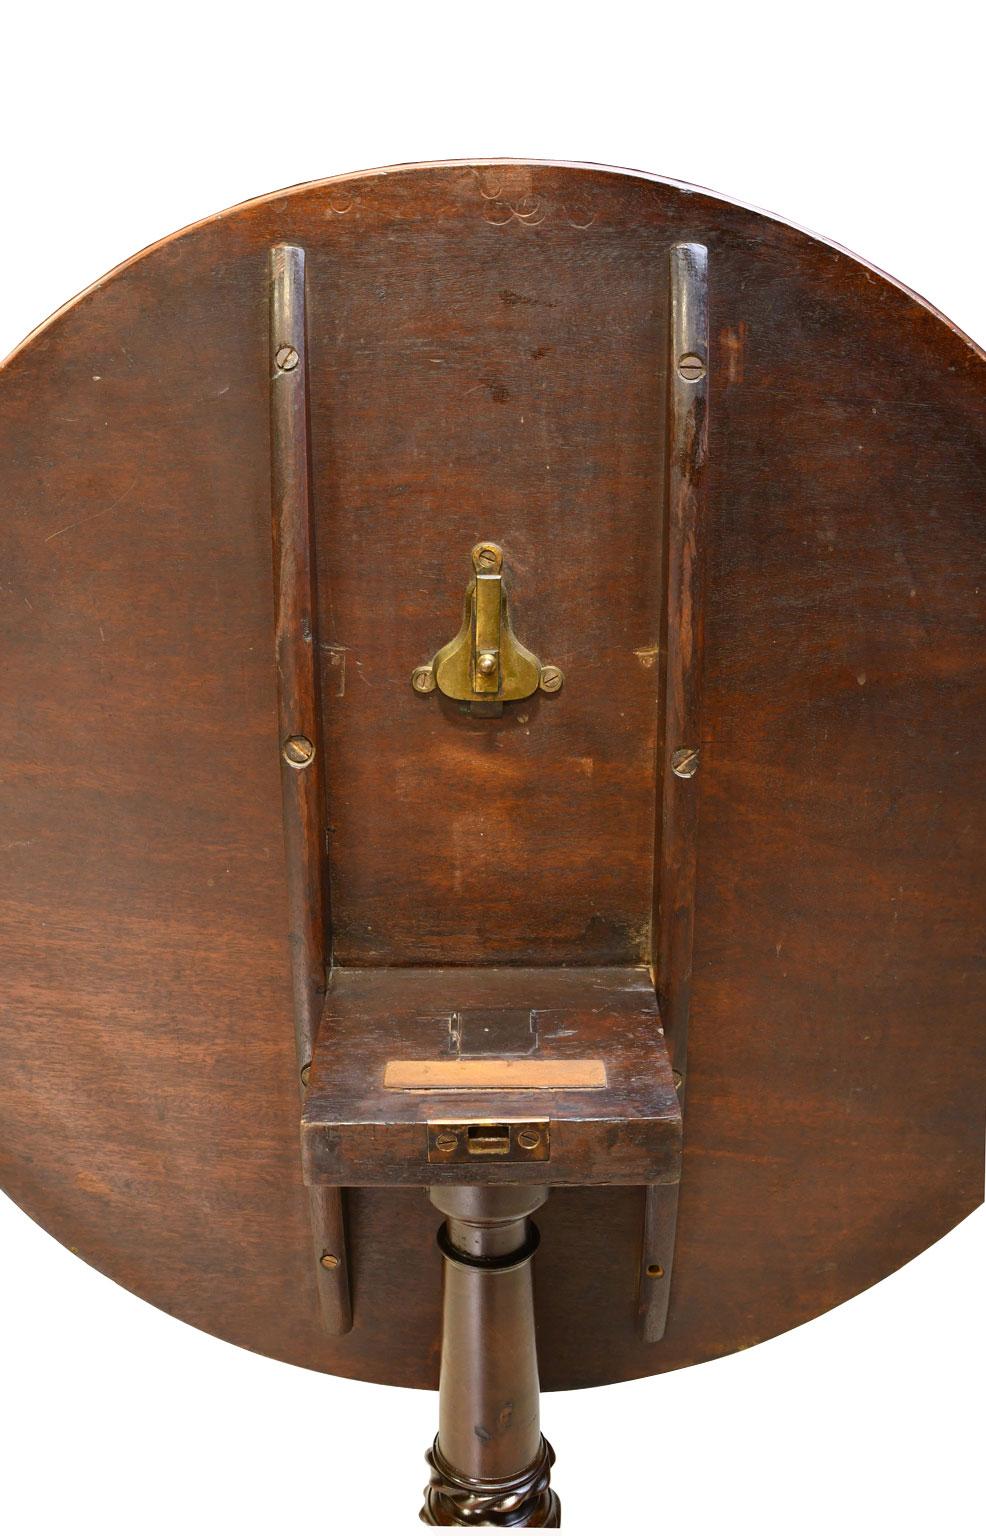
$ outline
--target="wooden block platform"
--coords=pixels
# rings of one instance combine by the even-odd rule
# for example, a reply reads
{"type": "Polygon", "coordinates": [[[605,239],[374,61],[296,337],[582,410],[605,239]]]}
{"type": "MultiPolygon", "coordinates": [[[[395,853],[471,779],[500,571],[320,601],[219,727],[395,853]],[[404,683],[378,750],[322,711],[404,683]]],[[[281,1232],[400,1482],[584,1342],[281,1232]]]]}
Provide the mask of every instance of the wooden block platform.
{"type": "Polygon", "coordinates": [[[680,1172],[681,1114],[652,985],[645,968],[463,968],[338,969],[333,975],[312,1065],[302,1121],[303,1162],[308,1183],[345,1185],[466,1183],[615,1184],[674,1183],[680,1172]]]}

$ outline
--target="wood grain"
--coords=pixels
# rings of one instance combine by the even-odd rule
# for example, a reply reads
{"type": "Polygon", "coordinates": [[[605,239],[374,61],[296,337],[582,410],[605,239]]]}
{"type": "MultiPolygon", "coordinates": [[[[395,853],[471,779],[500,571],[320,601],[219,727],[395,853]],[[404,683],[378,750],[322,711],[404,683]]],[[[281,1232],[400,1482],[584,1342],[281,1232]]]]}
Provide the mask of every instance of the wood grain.
{"type": "MultiPolygon", "coordinates": [[[[698,845],[702,725],[701,708],[704,638],[704,576],[708,537],[707,499],[709,422],[709,280],[707,247],[694,241],[672,245],[669,254],[669,345],[666,366],[668,420],[665,548],[666,601],[662,634],[662,728],[657,771],[660,813],[657,817],[651,949],[661,1017],[668,1037],[679,1100],[684,1103],[687,1080],[687,1043],[691,1001],[698,845]]],[[[638,1317],[642,1337],[651,1344],[663,1338],[667,1323],[677,1219],[677,1192],[654,1184],[647,1190],[638,1280],[638,1317]]]]}
{"type": "MultiPolygon", "coordinates": [[[[281,244],[270,252],[270,325],[269,346],[272,542],[275,603],[274,636],[279,730],[276,745],[280,759],[287,903],[286,916],[290,954],[299,1094],[303,1093],[325,997],[329,951],[322,767],[321,701],[319,695],[317,595],[314,587],[313,529],[309,469],[305,255],[300,247],[281,244]],[[309,761],[297,760],[290,746],[312,749],[309,761]]],[[[309,1198],[314,1271],[322,1320],[330,1333],[346,1333],[352,1324],[342,1191],[312,1189],[309,1198]]]]}
{"type": "Polygon", "coordinates": [[[378,968],[368,990],[356,974],[340,968],[333,973],[302,1116],[302,1158],[308,1182],[364,1186],[477,1182],[563,1185],[676,1183],[681,1167],[681,1113],[652,987],[641,998],[636,971],[550,967],[525,972],[503,967],[414,968],[414,989],[405,986],[406,967],[378,968]],[[541,1120],[550,1127],[550,1162],[512,1159],[475,1160],[468,1175],[461,1161],[437,1166],[428,1149],[428,1124],[541,1120]],[[486,1019],[514,1003],[525,981],[536,1025],[536,1045],[531,1053],[508,1061],[458,1056],[449,1024],[477,1007],[486,1019]],[[427,1086],[424,1092],[395,1092],[387,1080],[397,1050],[418,1060],[397,1062],[402,1077],[427,1086]]]}
{"type": "Polygon", "coordinates": [[[248,204],[163,242],[96,285],[13,354],[0,375],[3,699],[0,1176],[10,1195],[80,1255],[156,1305],[232,1341],[318,1370],[424,1387],[437,1383],[439,1272],[427,1195],[413,1188],[355,1190],[347,1209],[355,1327],[336,1340],[319,1329],[300,1161],[274,685],[268,403],[268,251],[282,241],[308,252],[313,505],[316,520],[330,876],[338,964],[400,966],[412,1001],[417,970],[498,963],[515,972],[519,1007],[528,967],[646,966],[653,870],[661,542],[668,249],[684,241],[709,248],[711,351],[703,731],[685,1148],[673,1290],[665,1339],[644,1345],[634,1323],[644,1195],[636,1188],[557,1189],[544,1209],[536,1279],[541,1377],[547,1389],[641,1376],[746,1347],[832,1307],[896,1268],[961,1220],[981,1198],[983,761],[983,356],[930,308],[844,251],[698,190],[598,169],[508,163],[411,168],[315,184],[248,204]],[[482,537],[505,546],[517,634],[566,672],[562,693],[481,722],[411,693],[408,675],[456,626],[465,552],[482,537]]]}

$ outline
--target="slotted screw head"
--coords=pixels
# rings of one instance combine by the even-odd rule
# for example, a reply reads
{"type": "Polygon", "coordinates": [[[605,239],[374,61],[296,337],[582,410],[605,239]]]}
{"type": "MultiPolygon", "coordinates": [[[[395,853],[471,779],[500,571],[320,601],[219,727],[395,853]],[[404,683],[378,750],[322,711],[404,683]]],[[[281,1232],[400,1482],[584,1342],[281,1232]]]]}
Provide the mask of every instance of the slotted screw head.
{"type": "Polygon", "coordinates": [[[339,1266],[340,1260],[336,1255],[328,1252],[322,1252],[319,1262],[322,1268],[329,1270],[334,1270],[339,1266]]]}
{"type": "Polygon", "coordinates": [[[308,766],[314,758],[315,748],[311,740],[304,735],[298,735],[287,738],[282,747],[282,755],[285,762],[293,768],[299,770],[308,766]]]}
{"type": "Polygon", "coordinates": [[[541,668],[539,685],[542,691],[549,693],[557,692],[562,686],[564,679],[562,670],[555,665],[547,665],[541,668]]]}
{"type": "Polygon", "coordinates": [[[428,694],[436,688],[436,682],[432,666],[420,666],[413,671],[411,679],[413,689],[422,694],[428,694]]]}
{"type": "Polygon", "coordinates": [[[436,1149],[442,1152],[451,1152],[455,1150],[458,1144],[458,1138],[456,1134],[451,1132],[441,1132],[435,1136],[435,1145],[436,1149]]]}
{"type": "Polygon", "coordinates": [[[481,542],[474,547],[471,557],[475,571],[496,572],[502,568],[503,556],[502,551],[499,546],[491,542],[481,542]]]}
{"type": "Polygon", "coordinates": [[[275,354],[275,362],[278,369],[285,372],[291,371],[297,367],[300,359],[297,350],[293,347],[287,344],[279,347],[275,354]]]}
{"type": "Polygon", "coordinates": [[[689,779],[696,774],[699,764],[699,748],[678,748],[671,755],[671,767],[674,774],[680,778],[689,779]]]}
{"type": "Polygon", "coordinates": [[[697,381],[704,377],[706,370],[705,363],[699,355],[692,353],[686,353],[679,358],[678,365],[678,372],[683,379],[690,381],[697,381]]]}

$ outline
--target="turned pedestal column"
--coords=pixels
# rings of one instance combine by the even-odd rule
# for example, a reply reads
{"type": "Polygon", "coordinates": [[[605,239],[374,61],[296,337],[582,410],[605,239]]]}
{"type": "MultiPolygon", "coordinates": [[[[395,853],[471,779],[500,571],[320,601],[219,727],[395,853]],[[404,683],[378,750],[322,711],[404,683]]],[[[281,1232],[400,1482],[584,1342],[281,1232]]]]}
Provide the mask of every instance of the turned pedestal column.
{"type": "Polygon", "coordinates": [[[530,1216],[548,1197],[543,1187],[462,1185],[431,1189],[431,1201],[447,1216],[438,1238],[444,1261],[443,1320],[439,1431],[428,1457],[432,1470],[421,1519],[432,1525],[556,1527],[560,1524],[559,1502],[549,1485],[553,1453],[541,1434],[531,1264],[539,1236],[530,1216]]]}

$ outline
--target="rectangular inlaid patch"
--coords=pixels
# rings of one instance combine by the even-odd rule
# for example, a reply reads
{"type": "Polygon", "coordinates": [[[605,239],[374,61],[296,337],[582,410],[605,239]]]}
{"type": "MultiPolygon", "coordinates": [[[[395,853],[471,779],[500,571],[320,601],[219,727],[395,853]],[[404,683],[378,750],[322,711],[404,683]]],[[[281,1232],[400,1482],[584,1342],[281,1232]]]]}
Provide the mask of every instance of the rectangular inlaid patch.
{"type": "Polygon", "coordinates": [[[424,1090],[545,1089],[596,1089],[608,1086],[605,1063],[598,1059],[537,1059],[452,1058],[433,1060],[391,1060],[385,1065],[384,1088],[398,1090],[424,1090]]]}

